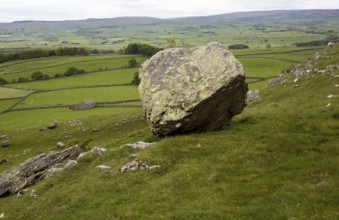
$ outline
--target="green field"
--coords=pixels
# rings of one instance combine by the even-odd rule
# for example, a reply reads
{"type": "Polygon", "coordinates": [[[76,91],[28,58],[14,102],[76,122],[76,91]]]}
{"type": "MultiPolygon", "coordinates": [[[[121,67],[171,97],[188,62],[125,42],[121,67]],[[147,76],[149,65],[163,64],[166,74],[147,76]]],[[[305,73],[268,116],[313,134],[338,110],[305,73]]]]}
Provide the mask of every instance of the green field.
{"type": "MultiPolygon", "coordinates": [[[[129,85],[137,68],[101,71],[62,78],[23,83],[10,83],[0,88],[0,98],[24,97],[10,100],[0,100],[0,111],[9,111],[0,113],[0,135],[7,135],[12,144],[9,148],[0,148],[0,159],[9,159],[8,163],[0,166],[0,171],[4,171],[36,155],[55,149],[56,142],[63,141],[68,148],[76,144],[89,148],[98,146],[108,148],[108,153],[100,157],[91,154],[79,160],[79,166],[70,168],[31,187],[23,197],[10,196],[0,199],[0,213],[5,213],[5,218],[12,219],[186,219],[338,219],[338,172],[338,137],[339,100],[337,96],[331,99],[326,98],[331,94],[337,95],[339,79],[327,74],[300,78],[297,85],[292,78],[286,78],[284,83],[271,86],[267,85],[270,80],[280,74],[283,69],[307,58],[313,58],[313,51],[294,48],[252,48],[254,49],[232,51],[243,65],[247,75],[250,89],[260,89],[261,99],[249,104],[241,114],[232,119],[231,123],[221,131],[198,133],[161,138],[152,135],[144,118],[137,86],[129,85]],[[138,159],[150,165],[160,165],[161,169],[122,173],[117,170],[131,160],[129,154],[136,154],[138,159]],[[89,110],[75,111],[66,107],[87,100],[99,102],[111,102],[129,100],[137,101],[114,104],[105,104],[89,110]],[[156,142],[145,150],[138,150],[122,148],[123,144],[141,141],[156,142]],[[106,171],[96,170],[95,166],[104,164],[113,167],[106,171]],[[58,127],[50,131],[46,126],[57,121],[58,127]],[[72,126],[70,121],[79,120],[82,125],[72,126]],[[33,188],[37,192],[37,197],[28,196],[33,188]],[[100,132],[93,132],[93,128],[99,128],[100,132]],[[330,102],[332,107],[324,107],[330,102]],[[18,102],[17,106],[8,109],[18,102]]],[[[52,75],[73,64],[79,68],[97,70],[101,67],[123,67],[131,57],[116,55],[104,55],[91,62],[92,56],[39,59],[34,59],[27,62],[11,62],[0,65],[1,74],[11,71],[26,71],[22,73],[4,75],[29,77],[32,70],[39,70],[52,75]]],[[[208,38],[184,38],[188,34],[193,35],[194,31],[176,30],[185,42],[191,39],[194,44],[208,38]]],[[[147,31],[161,31],[155,41],[162,41],[172,26],[168,25],[166,31],[152,25],[147,31]]],[[[320,68],[339,62],[334,52],[335,59],[318,61],[314,65],[320,68]]],[[[138,32],[134,38],[146,38],[150,33],[138,32]]],[[[293,33],[291,39],[301,38],[304,33],[293,33]]],[[[271,41],[278,44],[278,34],[269,34],[277,38],[271,41]]],[[[249,35],[254,34],[252,29],[243,33],[249,35]]],[[[80,37],[71,40],[86,42],[80,37]]],[[[288,34],[283,32],[282,39],[288,38],[288,34]]],[[[138,56],[138,62],[146,59],[138,56]]],[[[227,32],[232,37],[236,34],[227,32]]],[[[227,27],[232,30],[237,28],[227,27]]]]}

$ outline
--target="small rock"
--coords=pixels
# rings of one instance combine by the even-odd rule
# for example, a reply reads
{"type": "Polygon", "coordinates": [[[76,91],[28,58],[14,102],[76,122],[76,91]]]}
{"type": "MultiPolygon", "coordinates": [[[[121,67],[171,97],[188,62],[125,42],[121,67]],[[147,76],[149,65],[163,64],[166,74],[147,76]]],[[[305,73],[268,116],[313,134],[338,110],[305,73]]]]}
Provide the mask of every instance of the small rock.
{"type": "Polygon", "coordinates": [[[25,155],[31,151],[30,149],[24,149],[23,154],[24,155],[25,155]]]}
{"type": "Polygon", "coordinates": [[[67,167],[71,167],[79,165],[78,164],[78,162],[74,160],[68,160],[64,167],[66,168],[67,167]]]}
{"type": "Polygon", "coordinates": [[[57,148],[62,148],[66,145],[64,143],[60,141],[60,143],[59,141],[56,145],[57,148]]]}
{"type": "Polygon", "coordinates": [[[130,171],[134,171],[139,169],[142,170],[146,170],[157,169],[161,167],[158,165],[148,166],[147,164],[140,161],[135,160],[133,161],[132,161],[128,163],[118,170],[122,171],[120,172],[130,171]]]}
{"type": "Polygon", "coordinates": [[[48,169],[46,173],[45,178],[47,178],[53,176],[54,174],[63,170],[63,168],[51,167],[53,168],[48,169]]]}
{"type": "Polygon", "coordinates": [[[339,84],[336,84],[335,87],[339,87],[339,84]]]}
{"type": "Polygon", "coordinates": [[[84,152],[80,154],[78,154],[80,155],[76,158],[79,159],[83,157],[89,153],[90,152],[84,152]]]}
{"type": "Polygon", "coordinates": [[[0,138],[0,140],[3,140],[8,138],[8,136],[6,135],[1,135],[0,138]]]}
{"type": "Polygon", "coordinates": [[[324,107],[330,108],[332,105],[333,104],[329,103],[324,107]]]}
{"type": "Polygon", "coordinates": [[[126,147],[130,147],[136,149],[144,149],[149,146],[153,144],[154,143],[149,143],[141,141],[138,142],[130,144],[123,145],[126,147]]]}
{"type": "Polygon", "coordinates": [[[3,165],[9,162],[7,159],[4,159],[0,160],[0,165],[3,165]]]}
{"type": "Polygon", "coordinates": [[[330,95],[328,95],[327,98],[330,99],[334,97],[334,95],[332,94],[330,95]]]}
{"type": "Polygon", "coordinates": [[[260,91],[259,90],[255,90],[253,91],[248,91],[247,94],[246,102],[248,103],[260,98],[259,95],[260,91]]]}
{"type": "Polygon", "coordinates": [[[66,135],[65,134],[64,139],[68,139],[71,138],[71,135],[66,135]]]}
{"type": "Polygon", "coordinates": [[[135,154],[131,154],[127,157],[132,158],[134,158],[138,156],[135,154]]]}
{"type": "Polygon", "coordinates": [[[93,133],[94,132],[98,132],[102,130],[99,128],[92,128],[93,133]]]}
{"type": "Polygon", "coordinates": [[[37,131],[40,132],[41,132],[45,130],[44,128],[41,128],[37,131]]]}
{"type": "Polygon", "coordinates": [[[299,78],[297,78],[292,81],[295,83],[297,83],[299,80],[299,78]]]}
{"type": "Polygon", "coordinates": [[[22,190],[18,191],[16,198],[17,197],[18,198],[23,196],[24,195],[24,191],[22,190]]]}
{"type": "Polygon", "coordinates": [[[97,166],[94,168],[102,170],[109,169],[112,167],[105,165],[100,165],[98,166],[97,166]]]}
{"type": "Polygon", "coordinates": [[[95,147],[90,151],[98,155],[101,155],[107,153],[107,149],[98,147],[95,147]]]}
{"type": "Polygon", "coordinates": [[[35,190],[31,190],[30,196],[32,197],[36,197],[37,196],[35,190]]]}
{"type": "Polygon", "coordinates": [[[153,165],[155,166],[150,166],[149,169],[151,170],[155,169],[159,169],[160,167],[160,165],[153,165]]]}
{"type": "Polygon", "coordinates": [[[55,122],[50,124],[46,127],[49,129],[55,129],[57,126],[57,122],[56,124],[55,122]]]}
{"type": "Polygon", "coordinates": [[[0,216],[0,218],[4,218],[5,217],[4,213],[1,213],[0,216]]]}
{"type": "Polygon", "coordinates": [[[3,141],[2,143],[2,147],[9,147],[10,145],[10,141],[3,141]]]}

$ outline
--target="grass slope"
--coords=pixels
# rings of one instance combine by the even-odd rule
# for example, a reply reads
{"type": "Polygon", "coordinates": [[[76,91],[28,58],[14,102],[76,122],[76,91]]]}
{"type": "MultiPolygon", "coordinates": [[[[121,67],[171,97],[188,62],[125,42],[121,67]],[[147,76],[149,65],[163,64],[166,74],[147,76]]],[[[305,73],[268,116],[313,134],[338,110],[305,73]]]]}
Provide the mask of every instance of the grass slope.
{"type": "MultiPolygon", "coordinates": [[[[261,99],[250,104],[243,113],[232,120],[231,124],[221,131],[201,133],[156,139],[151,135],[147,125],[143,119],[133,116],[141,113],[141,109],[115,117],[110,117],[110,113],[82,119],[86,126],[70,127],[65,124],[53,131],[44,131],[45,136],[38,133],[36,128],[24,129],[30,137],[23,137],[9,148],[2,151],[4,156],[16,156],[28,145],[37,152],[50,146],[67,134],[73,136],[67,146],[76,143],[85,144],[92,139],[87,145],[91,147],[98,145],[109,149],[109,153],[99,157],[90,154],[79,161],[80,165],[69,169],[39,183],[31,188],[36,191],[38,197],[30,197],[29,193],[19,198],[12,196],[1,199],[1,210],[8,219],[338,219],[339,151],[338,141],[339,137],[339,100],[337,96],[330,99],[326,97],[331,94],[337,95],[339,80],[327,74],[301,78],[297,84],[291,80],[286,83],[268,87],[262,90],[261,99]],[[122,173],[118,172],[119,167],[132,160],[128,157],[132,153],[137,154],[137,158],[151,165],[159,164],[161,168],[157,170],[122,173]],[[153,141],[157,143],[144,150],[135,150],[120,148],[122,144],[133,142],[140,140],[153,141]],[[95,126],[104,128],[102,132],[95,133],[82,129],[95,126]],[[103,164],[113,167],[108,171],[99,171],[93,167],[103,164]],[[31,138],[39,136],[38,142],[31,138]],[[325,107],[331,101],[332,107],[325,107]]],[[[6,132],[14,137],[19,132],[9,127],[6,132]]]]}

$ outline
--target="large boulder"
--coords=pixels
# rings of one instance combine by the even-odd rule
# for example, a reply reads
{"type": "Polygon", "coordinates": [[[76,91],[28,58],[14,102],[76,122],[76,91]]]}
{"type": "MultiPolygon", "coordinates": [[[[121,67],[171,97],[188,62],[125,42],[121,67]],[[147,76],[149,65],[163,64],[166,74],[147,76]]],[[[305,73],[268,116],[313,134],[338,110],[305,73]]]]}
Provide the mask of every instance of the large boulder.
{"type": "Polygon", "coordinates": [[[213,42],[206,45],[197,47],[191,49],[179,48],[172,48],[161,51],[145,62],[140,69],[139,74],[141,81],[139,86],[139,90],[147,120],[154,134],[160,136],[170,135],[178,133],[184,133],[193,131],[212,130],[217,130],[223,127],[233,116],[241,113],[246,105],[246,99],[247,85],[243,68],[239,61],[226,49],[218,43],[213,42]]]}

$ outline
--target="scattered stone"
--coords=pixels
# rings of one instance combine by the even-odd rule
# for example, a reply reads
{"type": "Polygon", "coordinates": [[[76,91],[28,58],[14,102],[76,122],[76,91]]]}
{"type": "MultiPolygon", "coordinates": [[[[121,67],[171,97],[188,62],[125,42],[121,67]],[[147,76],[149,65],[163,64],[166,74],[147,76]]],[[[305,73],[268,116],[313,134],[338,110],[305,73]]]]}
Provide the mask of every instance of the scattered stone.
{"type": "Polygon", "coordinates": [[[68,139],[71,138],[71,135],[66,135],[65,134],[64,139],[68,139]]]}
{"type": "Polygon", "coordinates": [[[23,154],[24,155],[28,154],[31,150],[29,149],[24,149],[23,154]]]}
{"type": "Polygon", "coordinates": [[[92,128],[93,133],[94,132],[98,132],[102,130],[99,128],[92,128]]]}
{"type": "Polygon", "coordinates": [[[77,145],[73,147],[60,152],[53,152],[45,153],[41,154],[29,159],[22,163],[0,174],[0,197],[16,193],[21,190],[28,187],[45,178],[48,170],[56,165],[72,158],[76,158],[80,154],[81,150],[77,145]]]}
{"type": "Polygon", "coordinates": [[[3,165],[8,163],[9,161],[7,159],[3,159],[1,160],[0,161],[0,165],[3,165]]]}
{"type": "Polygon", "coordinates": [[[297,83],[299,80],[299,78],[297,78],[292,81],[295,83],[297,83]]]}
{"type": "Polygon", "coordinates": [[[330,99],[334,97],[334,95],[332,94],[330,95],[328,95],[327,98],[330,99]]]}
{"type": "Polygon", "coordinates": [[[37,196],[35,190],[31,190],[30,196],[32,197],[36,197],[37,196]]]}
{"type": "Polygon", "coordinates": [[[9,147],[11,143],[9,142],[11,141],[6,140],[8,141],[3,141],[2,143],[2,147],[5,147],[3,148],[8,147],[9,147]]]}
{"type": "Polygon", "coordinates": [[[73,110],[85,110],[93,108],[96,106],[96,102],[92,100],[87,101],[81,102],[75,105],[70,106],[69,108],[73,110]]]}
{"type": "Polygon", "coordinates": [[[130,144],[131,143],[123,145],[126,147],[130,147],[136,149],[144,149],[149,146],[153,144],[154,143],[149,143],[141,141],[138,141],[138,142],[130,144]]]}
{"type": "Polygon", "coordinates": [[[44,128],[41,128],[37,131],[40,132],[41,132],[45,130],[44,128]]]}
{"type": "Polygon", "coordinates": [[[78,126],[82,126],[83,125],[82,121],[76,119],[68,121],[69,125],[72,127],[78,126]]]}
{"type": "Polygon", "coordinates": [[[109,169],[112,167],[105,165],[98,165],[100,166],[96,166],[95,168],[101,170],[109,169]]]}
{"type": "Polygon", "coordinates": [[[74,160],[68,160],[64,167],[64,168],[77,166],[78,164],[78,162],[74,160]]]}
{"type": "Polygon", "coordinates": [[[98,155],[101,155],[107,153],[107,149],[98,147],[95,147],[90,151],[98,155]]]}
{"type": "Polygon", "coordinates": [[[245,80],[245,73],[241,64],[231,53],[218,43],[213,42],[206,45],[197,47],[191,49],[179,48],[172,48],[161,51],[148,60],[144,62],[140,70],[139,75],[141,82],[139,86],[139,90],[148,122],[153,133],[158,136],[163,136],[186,132],[216,130],[220,129],[236,115],[241,113],[246,105],[247,84],[245,80]]]}
{"type": "Polygon", "coordinates": [[[83,157],[89,153],[90,152],[84,152],[80,154],[79,155],[77,158],[77,160],[83,157]]]}
{"type": "Polygon", "coordinates": [[[8,136],[6,135],[1,135],[0,138],[0,140],[4,140],[8,138],[8,136]]]}
{"type": "Polygon", "coordinates": [[[157,169],[161,167],[159,165],[149,166],[141,161],[133,160],[135,161],[132,161],[128,163],[118,170],[122,172],[129,171],[134,171],[139,169],[142,170],[157,169]]]}
{"type": "Polygon", "coordinates": [[[331,42],[328,42],[327,46],[330,47],[335,47],[335,43],[331,42]]]}
{"type": "Polygon", "coordinates": [[[45,177],[46,178],[48,178],[54,175],[55,173],[63,171],[63,168],[55,167],[51,167],[51,168],[47,170],[45,177]]]}
{"type": "Polygon", "coordinates": [[[2,212],[0,215],[0,218],[4,218],[5,216],[4,212],[3,214],[2,212]]]}
{"type": "Polygon", "coordinates": [[[17,198],[22,197],[24,193],[23,192],[21,189],[17,194],[16,198],[17,196],[17,198]]]}
{"type": "Polygon", "coordinates": [[[339,84],[336,84],[335,87],[339,87],[339,84]]]}
{"type": "Polygon", "coordinates": [[[62,142],[58,142],[56,145],[57,148],[62,148],[66,145],[62,142]]]}
{"type": "Polygon", "coordinates": [[[136,158],[138,156],[135,154],[131,154],[127,157],[130,158],[136,158]]]}
{"type": "Polygon", "coordinates": [[[317,73],[318,74],[322,75],[326,73],[326,70],[318,70],[317,73]]]}
{"type": "Polygon", "coordinates": [[[55,129],[57,127],[57,123],[54,122],[50,124],[46,127],[49,129],[55,129]]]}
{"type": "Polygon", "coordinates": [[[330,108],[332,105],[333,104],[329,103],[324,107],[330,108]]]}
{"type": "Polygon", "coordinates": [[[246,102],[248,103],[260,98],[259,93],[260,93],[259,90],[256,90],[252,91],[248,91],[247,93],[247,97],[246,102]]]}
{"type": "Polygon", "coordinates": [[[329,65],[328,64],[327,69],[332,70],[338,70],[339,69],[339,65],[329,65]]]}

